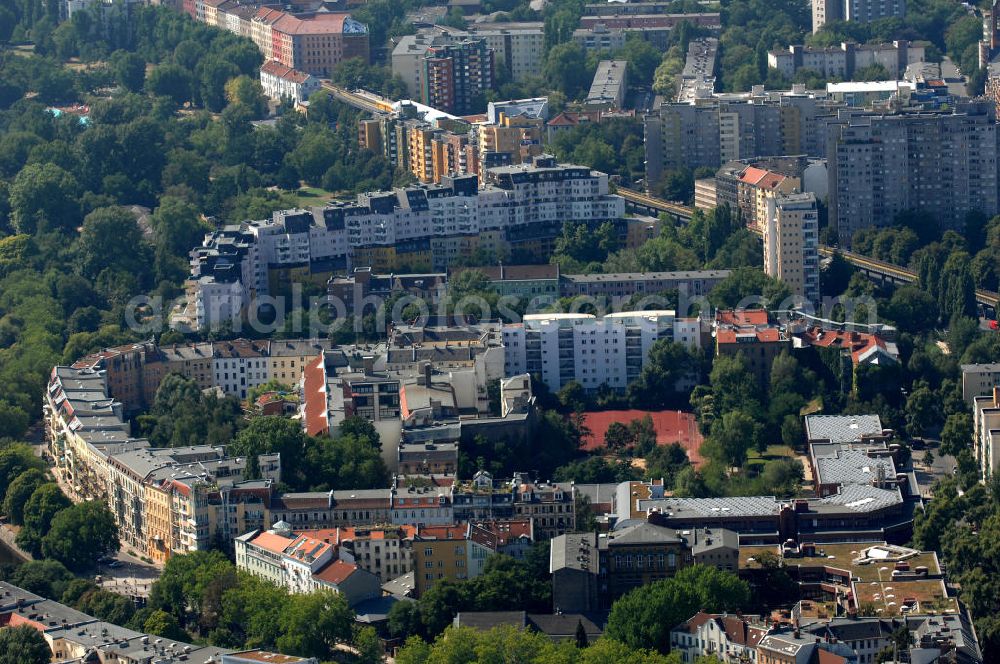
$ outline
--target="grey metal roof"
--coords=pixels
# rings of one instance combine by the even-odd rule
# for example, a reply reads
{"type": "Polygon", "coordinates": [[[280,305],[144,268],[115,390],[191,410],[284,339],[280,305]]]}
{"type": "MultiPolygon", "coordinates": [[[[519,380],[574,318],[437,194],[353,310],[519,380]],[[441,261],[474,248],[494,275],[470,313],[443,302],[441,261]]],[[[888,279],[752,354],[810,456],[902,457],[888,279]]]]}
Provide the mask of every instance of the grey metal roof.
{"type": "Polygon", "coordinates": [[[895,467],[891,459],[884,457],[872,457],[859,450],[838,450],[833,456],[820,456],[815,459],[817,479],[818,484],[869,484],[881,475],[882,478],[894,478],[896,473],[895,467]]]}
{"type": "Polygon", "coordinates": [[[594,533],[563,534],[551,540],[550,555],[550,573],[562,569],[573,569],[597,574],[600,568],[599,553],[601,546],[606,546],[607,538],[603,538],[594,533]]]}
{"type": "Polygon", "coordinates": [[[675,534],[677,530],[644,522],[613,533],[609,537],[609,546],[622,545],[637,545],[650,543],[679,543],[683,540],[675,534]]]}
{"type": "Polygon", "coordinates": [[[986,363],[982,364],[964,364],[960,366],[963,373],[993,373],[1000,372],[1000,363],[986,363]]]}
{"type": "Polygon", "coordinates": [[[902,503],[902,498],[898,490],[887,490],[868,485],[855,484],[842,486],[840,493],[817,501],[810,501],[810,507],[833,506],[844,507],[856,512],[873,512],[902,503]]]}
{"type": "Polygon", "coordinates": [[[666,515],[680,518],[702,516],[707,517],[768,516],[777,514],[780,508],[780,503],[773,495],[752,497],[704,498],[671,498],[638,500],[638,506],[641,511],[657,508],[666,515]]]}
{"type": "Polygon", "coordinates": [[[739,550],[739,535],[734,531],[722,528],[707,528],[703,529],[695,529],[687,539],[691,546],[692,554],[699,555],[708,552],[723,549],[739,550]]]}
{"type": "Polygon", "coordinates": [[[860,440],[864,436],[879,435],[884,431],[878,415],[845,415],[841,416],[821,415],[811,415],[805,417],[807,440],[816,440],[825,439],[835,442],[851,442],[860,440]]]}
{"type": "Polygon", "coordinates": [[[619,483],[603,483],[601,484],[574,484],[576,493],[581,496],[585,496],[590,499],[591,504],[604,503],[613,503],[617,489],[619,483]]]}

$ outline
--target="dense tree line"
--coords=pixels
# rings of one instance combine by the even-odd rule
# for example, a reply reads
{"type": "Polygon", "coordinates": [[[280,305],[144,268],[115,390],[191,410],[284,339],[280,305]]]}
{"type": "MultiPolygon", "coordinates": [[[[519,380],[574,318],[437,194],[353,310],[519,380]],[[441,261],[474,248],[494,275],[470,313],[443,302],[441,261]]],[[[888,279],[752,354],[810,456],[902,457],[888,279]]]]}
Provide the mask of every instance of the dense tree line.
{"type": "MultiPolygon", "coordinates": [[[[589,645],[585,637],[555,642],[546,635],[509,626],[498,626],[486,631],[478,631],[471,628],[450,628],[431,645],[415,637],[407,641],[396,657],[398,664],[428,664],[434,662],[453,662],[465,664],[486,664],[500,661],[527,664],[600,664],[607,662],[617,662],[623,664],[681,664],[680,655],[665,655],[644,649],[632,649],[615,640],[602,638],[589,645]]],[[[696,664],[709,664],[708,658],[696,664]]]]}

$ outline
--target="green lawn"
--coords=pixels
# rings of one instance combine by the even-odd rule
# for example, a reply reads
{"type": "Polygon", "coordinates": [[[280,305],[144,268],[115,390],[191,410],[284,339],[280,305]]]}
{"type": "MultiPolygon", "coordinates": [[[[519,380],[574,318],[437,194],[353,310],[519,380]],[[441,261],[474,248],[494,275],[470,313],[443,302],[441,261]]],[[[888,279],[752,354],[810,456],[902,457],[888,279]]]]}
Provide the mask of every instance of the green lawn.
{"type": "Polygon", "coordinates": [[[321,205],[334,198],[336,194],[321,188],[315,187],[303,187],[292,193],[296,198],[298,206],[305,207],[321,205]]]}
{"type": "Polygon", "coordinates": [[[793,449],[785,445],[770,445],[762,454],[753,449],[748,452],[748,460],[760,459],[761,460],[771,460],[786,457],[795,457],[796,455],[793,449]]]}

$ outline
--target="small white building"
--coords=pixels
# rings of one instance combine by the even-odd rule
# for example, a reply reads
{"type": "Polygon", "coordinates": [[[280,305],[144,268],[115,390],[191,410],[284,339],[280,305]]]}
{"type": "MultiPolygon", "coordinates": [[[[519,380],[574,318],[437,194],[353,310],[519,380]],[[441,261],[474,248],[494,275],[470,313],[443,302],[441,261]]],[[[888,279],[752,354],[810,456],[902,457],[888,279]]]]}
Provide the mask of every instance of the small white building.
{"type": "Polygon", "coordinates": [[[279,101],[285,99],[291,99],[296,105],[307,101],[311,94],[321,88],[319,79],[307,73],[299,71],[275,61],[268,61],[260,68],[260,79],[264,92],[269,98],[279,101]]]}
{"type": "Polygon", "coordinates": [[[670,633],[671,650],[680,653],[682,662],[689,663],[701,656],[715,657],[725,662],[743,662],[752,663],[757,661],[757,645],[768,632],[768,627],[739,615],[699,613],[672,629],[670,633]]]}
{"type": "Polygon", "coordinates": [[[307,593],[324,589],[343,595],[349,606],[353,606],[362,601],[380,596],[381,592],[379,577],[350,562],[338,559],[337,553],[338,545],[304,534],[293,534],[290,524],[279,520],[269,531],[252,531],[235,539],[235,547],[237,568],[265,579],[293,593],[307,593]]]}

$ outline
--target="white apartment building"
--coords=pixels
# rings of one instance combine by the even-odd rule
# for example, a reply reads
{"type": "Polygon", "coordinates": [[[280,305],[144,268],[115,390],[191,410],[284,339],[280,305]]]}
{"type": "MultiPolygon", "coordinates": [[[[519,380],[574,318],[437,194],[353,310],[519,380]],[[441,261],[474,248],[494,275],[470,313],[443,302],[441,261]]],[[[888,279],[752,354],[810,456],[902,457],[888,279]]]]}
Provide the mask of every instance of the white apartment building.
{"type": "Polygon", "coordinates": [[[265,579],[293,593],[307,593],[322,589],[328,589],[343,595],[350,607],[362,601],[381,596],[379,578],[351,563],[337,559],[337,545],[302,534],[293,533],[289,523],[279,522],[267,531],[253,530],[235,539],[235,547],[237,568],[265,579]]]}
{"type": "Polygon", "coordinates": [[[249,389],[267,383],[270,378],[266,341],[250,341],[243,339],[224,341],[215,346],[212,360],[216,386],[221,387],[226,394],[237,396],[242,399],[246,397],[249,389]]]}
{"type": "Polygon", "coordinates": [[[616,390],[623,390],[639,376],[652,345],[659,339],[667,339],[696,348],[700,346],[700,326],[697,319],[678,319],[673,311],[620,312],[599,318],[592,315],[567,313],[526,315],[522,323],[505,325],[501,333],[505,349],[505,372],[508,377],[526,373],[540,375],[543,382],[554,392],[573,380],[592,392],[605,384],[616,390]]]}
{"type": "Polygon", "coordinates": [[[757,659],[757,644],[768,632],[768,626],[755,622],[751,622],[741,615],[713,614],[700,612],[671,630],[670,635],[671,650],[679,653],[682,662],[690,663],[701,657],[713,657],[725,662],[755,663],[757,659]]]}
{"type": "Polygon", "coordinates": [[[471,23],[466,30],[470,35],[483,38],[489,48],[494,51],[495,63],[504,65],[514,81],[518,82],[530,77],[541,76],[544,63],[545,43],[544,22],[512,22],[510,23],[471,23]]]}
{"type": "Polygon", "coordinates": [[[980,467],[983,481],[988,481],[1000,466],[1000,388],[995,388],[990,395],[973,397],[974,439],[974,455],[980,467]]]}
{"type": "Polygon", "coordinates": [[[884,67],[893,80],[901,78],[908,65],[923,61],[925,56],[925,47],[918,45],[913,45],[904,39],[890,43],[876,44],[857,44],[844,42],[837,46],[825,48],[796,45],[789,46],[787,50],[773,50],[768,53],[768,67],[776,69],[786,78],[791,79],[800,68],[813,70],[828,78],[836,77],[847,81],[851,81],[856,71],[876,64],[884,67]]]}
{"type": "Polygon", "coordinates": [[[320,89],[321,85],[319,79],[307,73],[299,71],[275,61],[271,60],[264,63],[260,70],[260,81],[265,95],[274,100],[290,99],[296,104],[302,104],[315,92],[320,89]]]}
{"type": "Polygon", "coordinates": [[[487,169],[482,185],[476,176],[446,176],[439,185],[421,185],[392,191],[360,194],[354,202],[335,202],[322,209],[277,211],[270,220],[248,222],[211,233],[194,253],[191,281],[198,328],[205,328],[223,321],[234,321],[256,296],[269,294],[269,270],[304,267],[317,262],[332,262],[344,268],[354,263],[355,254],[367,252],[362,260],[371,260],[371,252],[384,250],[402,257],[408,251],[422,261],[429,255],[433,270],[444,271],[460,254],[470,235],[478,237],[478,247],[488,251],[522,247],[533,252],[543,240],[556,238],[567,220],[596,225],[625,218],[625,206],[623,198],[609,193],[608,175],[582,166],[556,164],[553,156],[535,156],[531,163],[487,169]]]}
{"type": "Polygon", "coordinates": [[[766,196],[766,221],[763,225],[764,267],[767,275],[783,280],[791,289],[793,294],[817,304],[819,297],[818,213],[815,196],[811,193],[766,196]]]}
{"type": "Polygon", "coordinates": [[[334,548],[328,543],[303,535],[299,535],[292,540],[283,551],[283,560],[285,565],[286,587],[293,593],[307,593],[317,588],[317,584],[313,579],[313,575],[333,559],[334,555],[334,548]]]}
{"type": "Polygon", "coordinates": [[[962,387],[963,399],[971,403],[975,397],[990,395],[995,387],[1000,387],[1000,363],[989,363],[987,364],[971,364],[961,365],[962,377],[962,387]]]}

